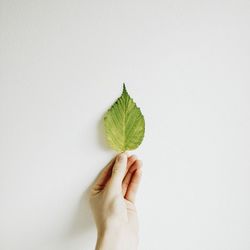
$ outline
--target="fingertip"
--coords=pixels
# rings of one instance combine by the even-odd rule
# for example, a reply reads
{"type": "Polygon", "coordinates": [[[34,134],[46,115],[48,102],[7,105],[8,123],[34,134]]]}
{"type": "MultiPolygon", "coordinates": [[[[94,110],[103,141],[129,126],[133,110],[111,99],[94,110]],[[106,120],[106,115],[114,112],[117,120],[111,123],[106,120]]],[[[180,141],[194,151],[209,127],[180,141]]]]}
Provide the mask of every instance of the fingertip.
{"type": "Polygon", "coordinates": [[[129,155],[129,160],[134,161],[138,159],[138,157],[134,154],[130,156],[129,155]]]}
{"type": "Polygon", "coordinates": [[[127,156],[128,157],[126,153],[124,152],[119,154],[118,153],[117,160],[119,162],[121,162],[127,160],[127,156]]]}
{"type": "Polygon", "coordinates": [[[129,152],[127,151],[122,152],[127,155],[128,158],[129,156],[129,152]]]}

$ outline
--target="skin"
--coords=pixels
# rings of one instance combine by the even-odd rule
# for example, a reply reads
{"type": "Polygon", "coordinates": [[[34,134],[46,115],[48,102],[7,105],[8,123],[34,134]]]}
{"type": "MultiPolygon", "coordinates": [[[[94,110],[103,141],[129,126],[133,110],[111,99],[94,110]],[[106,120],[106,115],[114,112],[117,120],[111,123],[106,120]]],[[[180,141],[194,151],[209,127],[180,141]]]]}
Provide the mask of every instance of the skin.
{"type": "Polygon", "coordinates": [[[97,229],[97,237],[96,250],[134,250],[138,249],[138,221],[135,203],[136,194],[140,183],[142,173],[141,169],[142,163],[135,155],[130,156],[126,153],[119,154],[106,165],[97,178],[94,184],[92,185],[89,198],[97,229]]]}

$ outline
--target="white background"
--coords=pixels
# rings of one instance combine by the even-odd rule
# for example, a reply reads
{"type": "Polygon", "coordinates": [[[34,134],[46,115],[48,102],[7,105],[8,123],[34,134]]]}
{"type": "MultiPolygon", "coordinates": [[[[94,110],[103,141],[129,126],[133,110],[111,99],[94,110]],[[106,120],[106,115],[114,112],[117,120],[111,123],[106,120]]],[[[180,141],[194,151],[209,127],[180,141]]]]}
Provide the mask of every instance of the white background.
{"type": "Polygon", "coordinates": [[[86,198],[86,189],[100,170],[115,153],[104,144],[102,121],[103,114],[121,93],[122,82],[126,82],[128,91],[141,108],[146,120],[146,133],[142,146],[134,152],[143,160],[143,179],[137,203],[141,225],[140,250],[250,250],[250,244],[250,44],[250,0],[200,1],[196,0],[139,1],[21,0],[0,0],[0,65],[1,69],[0,82],[0,250],[94,250],[95,229],[86,198]]]}

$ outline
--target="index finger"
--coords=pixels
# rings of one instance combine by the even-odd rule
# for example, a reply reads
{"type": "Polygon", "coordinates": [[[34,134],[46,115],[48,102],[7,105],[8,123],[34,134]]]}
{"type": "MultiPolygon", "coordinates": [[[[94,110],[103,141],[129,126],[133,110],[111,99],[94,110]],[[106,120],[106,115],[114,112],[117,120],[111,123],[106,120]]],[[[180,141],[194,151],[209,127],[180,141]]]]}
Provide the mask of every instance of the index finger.
{"type": "Polygon", "coordinates": [[[112,168],[115,162],[116,157],[112,158],[110,161],[102,170],[97,177],[92,187],[92,191],[99,191],[103,188],[110,177],[112,172],[112,168]]]}

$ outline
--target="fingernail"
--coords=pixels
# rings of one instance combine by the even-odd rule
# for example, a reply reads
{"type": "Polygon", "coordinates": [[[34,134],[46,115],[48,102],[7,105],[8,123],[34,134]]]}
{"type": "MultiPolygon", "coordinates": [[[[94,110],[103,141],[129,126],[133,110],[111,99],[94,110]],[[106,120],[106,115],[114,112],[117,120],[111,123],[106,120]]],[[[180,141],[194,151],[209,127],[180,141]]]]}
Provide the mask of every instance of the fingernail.
{"type": "Polygon", "coordinates": [[[129,152],[127,151],[126,151],[122,154],[124,154],[128,157],[129,156],[129,152]]]}
{"type": "Polygon", "coordinates": [[[123,161],[125,159],[126,155],[123,153],[121,153],[118,157],[118,161],[123,161]]]}

